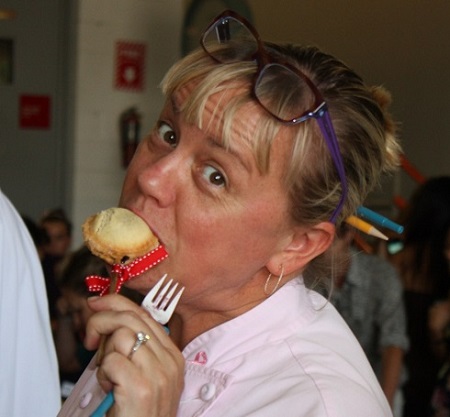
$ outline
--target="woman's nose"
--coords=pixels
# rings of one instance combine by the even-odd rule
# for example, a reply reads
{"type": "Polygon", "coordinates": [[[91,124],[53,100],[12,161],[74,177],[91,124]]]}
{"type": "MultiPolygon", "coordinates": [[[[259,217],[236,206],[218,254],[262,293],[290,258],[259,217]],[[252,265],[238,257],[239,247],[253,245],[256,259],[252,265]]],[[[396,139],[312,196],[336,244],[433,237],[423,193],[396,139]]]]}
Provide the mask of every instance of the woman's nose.
{"type": "Polygon", "coordinates": [[[153,161],[138,174],[138,183],[143,193],[147,196],[153,197],[161,207],[167,207],[175,201],[177,187],[179,184],[180,179],[181,161],[179,157],[177,157],[176,152],[172,152],[157,160],[158,161],[153,161]]]}

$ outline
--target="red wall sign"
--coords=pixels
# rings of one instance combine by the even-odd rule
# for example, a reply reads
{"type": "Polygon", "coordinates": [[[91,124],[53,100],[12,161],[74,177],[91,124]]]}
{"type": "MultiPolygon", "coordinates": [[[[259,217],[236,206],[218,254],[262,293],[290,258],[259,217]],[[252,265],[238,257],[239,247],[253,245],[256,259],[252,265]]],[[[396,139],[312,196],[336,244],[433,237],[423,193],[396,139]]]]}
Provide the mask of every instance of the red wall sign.
{"type": "Polygon", "coordinates": [[[29,129],[50,129],[50,107],[51,101],[50,96],[32,95],[20,95],[19,110],[19,124],[20,128],[29,129]]]}
{"type": "Polygon", "coordinates": [[[116,43],[115,81],[115,89],[127,90],[142,91],[144,88],[145,53],[146,48],[144,44],[120,41],[116,43]]]}

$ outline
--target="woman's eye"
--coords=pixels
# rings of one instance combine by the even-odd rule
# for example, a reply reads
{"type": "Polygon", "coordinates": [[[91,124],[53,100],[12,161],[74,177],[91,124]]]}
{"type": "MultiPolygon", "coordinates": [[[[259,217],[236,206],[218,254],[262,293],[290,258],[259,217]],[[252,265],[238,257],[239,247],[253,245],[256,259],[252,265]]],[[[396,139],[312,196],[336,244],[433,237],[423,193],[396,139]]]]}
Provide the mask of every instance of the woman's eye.
{"type": "Polygon", "coordinates": [[[215,186],[220,187],[222,187],[226,185],[226,181],[224,177],[220,171],[211,166],[206,166],[203,171],[203,175],[206,180],[215,186]]]}
{"type": "Polygon", "coordinates": [[[167,124],[163,122],[161,122],[158,126],[158,133],[162,140],[172,147],[176,147],[178,143],[178,140],[175,133],[171,127],[167,124]]]}

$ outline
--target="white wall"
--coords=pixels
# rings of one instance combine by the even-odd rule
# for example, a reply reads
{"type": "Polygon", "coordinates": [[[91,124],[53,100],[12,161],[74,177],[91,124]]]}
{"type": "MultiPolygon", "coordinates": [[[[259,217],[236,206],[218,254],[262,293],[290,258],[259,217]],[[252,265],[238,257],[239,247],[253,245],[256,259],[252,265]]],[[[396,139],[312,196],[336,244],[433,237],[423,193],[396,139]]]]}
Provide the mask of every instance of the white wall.
{"type": "MultiPolygon", "coordinates": [[[[450,2],[446,0],[431,0],[427,2],[416,0],[361,0],[357,1],[321,0],[247,0],[253,11],[255,25],[263,38],[267,40],[314,44],[343,60],[360,74],[369,83],[385,85],[393,95],[392,111],[399,122],[402,142],[407,157],[425,176],[450,175],[450,23],[450,2]]],[[[398,190],[402,196],[408,197],[417,184],[403,173],[399,177],[398,190]]]]}
{"type": "MultiPolygon", "coordinates": [[[[10,39],[14,42],[13,63],[13,80],[11,84],[0,84],[0,186],[22,214],[37,218],[46,210],[64,206],[66,189],[65,132],[66,79],[63,71],[65,56],[66,26],[66,0],[41,0],[37,3],[26,0],[1,0],[0,7],[15,11],[15,18],[10,20],[0,20],[0,38],[10,39]],[[37,96],[43,96],[49,100],[49,122],[47,127],[29,126],[25,127],[19,123],[21,113],[20,98],[24,96],[37,96]]],[[[28,114],[37,109],[28,106],[28,114]]]]}
{"type": "Polygon", "coordinates": [[[163,75],[169,67],[179,56],[180,36],[182,13],[180,0],[79,0],[75,9],[76,20],[72,31],[74,35],[73,112],[68,118],[72,120],[73,140],[73,168],[72,219],[74,223],[74,241],[75,247],[82,242],[80,226],[88,215],[117,204],[125,171],[121,166],[120,143],[118,124],[120,113],[130,106],[137,106],[143,117],[143,135],[150,129],[158,114],[162,104],[158,85],[163,75]],[[113,70],[115,42],[119,40],[123,40],[147,44],[145,90],[141,92],[127,92],[116,90],[113,85],[114,69],[113,70]]]}

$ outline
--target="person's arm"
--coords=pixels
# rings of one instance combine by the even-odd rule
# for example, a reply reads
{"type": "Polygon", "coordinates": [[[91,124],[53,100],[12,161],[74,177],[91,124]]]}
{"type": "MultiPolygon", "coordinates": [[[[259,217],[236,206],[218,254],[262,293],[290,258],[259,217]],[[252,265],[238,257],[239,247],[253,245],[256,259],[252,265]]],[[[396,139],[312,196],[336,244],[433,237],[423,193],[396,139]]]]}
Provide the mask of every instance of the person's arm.
{"type": "Polygon", "coordinates": [[[382,371],[380,383],[383,390],[392,409],[395,394],[399,386],[401,372],[403,363],[404,351],[402,348],[394,346],[389,346],[384,349],[382,355],[382,371]]]}

